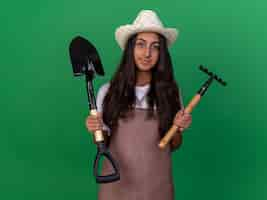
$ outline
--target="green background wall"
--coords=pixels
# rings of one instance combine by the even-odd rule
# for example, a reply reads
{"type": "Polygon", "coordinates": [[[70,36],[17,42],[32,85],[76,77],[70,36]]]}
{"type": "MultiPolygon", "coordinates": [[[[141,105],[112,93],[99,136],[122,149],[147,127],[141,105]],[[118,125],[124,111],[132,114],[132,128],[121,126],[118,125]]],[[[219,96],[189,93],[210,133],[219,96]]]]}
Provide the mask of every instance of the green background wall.
{"type": "Polygon", "coordinates": [[[106,76],[97,80],[96,87],[109,80],[119,60],[121,52],[114,39],[114,29],[120,25],[132,22],[141,9],[155,9],[166,25],[179,28],[181,32],[179,39],[170,50],[175,68],[175,76],[182,89],[185,104],[186,104],[208,77],[196,68],[202,63],[223,77],[229,84],[225,88],[216,83],[213,84],[201,103],[193,112],[193,122],[191,128],[184,133],[184,143],[182,148],[173,154],[173,170],[175,183],[176,199],[191,200],[197,199],[214,200],[236,199],[235,200],[267,199],[267,176],[266,141],[267,137],[266,112],[267,91],[266,68],[267,33],[266,14],[267,4],[265,0],[243,1],[232,0],[216,1],[212,0],[142,1],[87,1],[83,0],[69,1],[58,0],[59,1],[0,1],[0,89],[1,93],[0,100],[0,199],[12,200],[25,199],[55,199],[59,200],[78,199],[96,199],[97,186],[92,175],[92,166],[96,150],[91,137],[85,129],[84,122],[88,113],[85,87],[83,78],[73,79],[68,53],[68,46],[71,39],[78,34],[91,40],[97,47],[106,71],[106,76]]]}

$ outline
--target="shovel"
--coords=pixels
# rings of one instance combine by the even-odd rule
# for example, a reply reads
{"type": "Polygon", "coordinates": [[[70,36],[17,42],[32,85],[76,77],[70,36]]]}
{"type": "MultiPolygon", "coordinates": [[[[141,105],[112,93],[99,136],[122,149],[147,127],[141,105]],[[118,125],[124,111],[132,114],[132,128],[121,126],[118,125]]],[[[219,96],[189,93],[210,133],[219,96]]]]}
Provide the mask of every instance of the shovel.
{"type": "MultiPolygon", "coordinates": [[[[93,80],[96,74],[103,76],[104,72],[101,62],[100,58],[95,47],[87,40],[77,35],[71,42],[69,48],[70,57],[74,76],[80,76],[85,75],[86,84],[88,100],[89,107],[91,115],[97,116],[97,110],[96,103],[93,86],[93,80]]],[[[103,134],[101,130],[97,130],[94,134],[94,141],[97,145],[97,152],[96,157],[94,163],[94,168],[93,172],[97,183],[107,183],[119,180],[120,176],[118,166],[114,160],[104,142],[104,138],[103,134]],[[98,168],[100,165],[100,160],[102,156],[105,156],[110,162],[114,170],[114,173],[104,176],[98,175],[98,168]]]]}

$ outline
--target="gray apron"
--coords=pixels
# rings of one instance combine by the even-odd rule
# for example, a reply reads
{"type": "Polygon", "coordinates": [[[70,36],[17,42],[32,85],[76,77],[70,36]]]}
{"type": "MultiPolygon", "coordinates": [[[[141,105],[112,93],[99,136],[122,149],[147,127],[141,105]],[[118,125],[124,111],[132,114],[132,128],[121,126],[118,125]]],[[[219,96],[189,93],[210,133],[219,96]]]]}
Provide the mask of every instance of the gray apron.
{"type": "MultiPolygon", "coordinates": [[[[146,119],[147,111],[143,109],[136,109],[128,115],[126,119],[120,119],[119,122],[117,131],[112,134],[109,148],[113,157],[118,163],[121,177],[119,181],[105,184],[99,184],[98,199],[103,200],[170,200],[174,200],[174,192],[172,176],[171,152],[169,146],[164,150],[159,150],[158,145],[160,138],[158,131],[158,123],[157,119],[146,119]]],[[[101,174],[106,175],[111,173],[112,169],[109,163],[104,160],[101,174]]]]}

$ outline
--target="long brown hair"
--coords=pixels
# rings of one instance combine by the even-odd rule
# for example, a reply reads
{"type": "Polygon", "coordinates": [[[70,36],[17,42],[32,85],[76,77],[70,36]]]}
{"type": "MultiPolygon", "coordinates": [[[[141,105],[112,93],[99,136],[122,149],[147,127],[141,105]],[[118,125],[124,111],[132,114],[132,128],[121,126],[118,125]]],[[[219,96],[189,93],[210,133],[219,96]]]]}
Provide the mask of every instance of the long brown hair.
{"type": "MultiPolygon", "coordinates": [[[[150,118],[154,116],[154,106],[156,106],[156,110],[159,121],[159,132],[161,136],[171,127],[173,119],[177,111],[181,108],[179,90],[174,78],[172,64],[169,52],[167,47],[166,40],[163,36],[159,35],[160,50],[158,62],[156,64],[152,69],[152,77],[147,97],[149,107],[147,111],[147,117],[150,118]]],[[[127,112],[131,111],[134,107],[135,99],[136,69],[136,65],[134,59],[134,48],[137,34],[128,39],[128,41],[117,70],[111,80],[109,89],[103,101],[103,120],[105,124],[113,130],[116,130],[119,118],[125,118],[127,112]]]]}

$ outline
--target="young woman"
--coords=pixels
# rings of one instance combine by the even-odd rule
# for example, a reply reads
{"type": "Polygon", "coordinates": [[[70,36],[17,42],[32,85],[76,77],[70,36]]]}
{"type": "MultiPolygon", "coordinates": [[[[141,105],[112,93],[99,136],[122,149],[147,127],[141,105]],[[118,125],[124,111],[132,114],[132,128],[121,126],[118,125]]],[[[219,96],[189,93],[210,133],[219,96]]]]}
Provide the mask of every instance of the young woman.
{"type": "MultiPolygon", "coordinates": [[[[174,197],[171,162],[171,152],[179,147],[181,143],[181,134],[177,134],[165,150],[159,149],[158,144],[160,140],[172,124],[179,126],[182,131],[190,126],[192,120],[190,114],[184,112],[180,92],[173,75],[173,71],[171,59],[167,48],[176,40],[177,34],[177,29],[164,28],[160,20],[155,12],[148,10],[143,10],[139,14],[132,25],[128,25],[122,26],[117,29],[115,34],[117,42],[123,50],[122,58],[119,66],[115,74],[109,83],[104,84],[99,90],[97,97],[97,104],[99,113],[97,117],[92,116],[88,116],[86,120],[86,127],[91,132],[102,129],[107,135],[107,143],[114,158],[119,165],[121,179],[119,181],[107,184],[103,184],[99,186],[99,200],[145,200],[150,199],[159,200],[172,200],[174,197]]],[[[104,161],[102,172],[103,175],[111,172],[111,167],[104,161]]]]}

